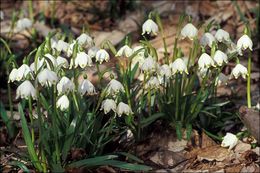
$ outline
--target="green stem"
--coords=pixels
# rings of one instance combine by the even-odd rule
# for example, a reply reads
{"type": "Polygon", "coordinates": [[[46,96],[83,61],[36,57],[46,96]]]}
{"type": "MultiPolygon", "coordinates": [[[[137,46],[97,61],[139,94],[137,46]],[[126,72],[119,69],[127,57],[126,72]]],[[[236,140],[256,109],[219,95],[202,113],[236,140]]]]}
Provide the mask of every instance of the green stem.
{"type": "Polygon", "coordinates": [[[247,85],[247,100],[248,108],[251,108],[251,95],[250,90],[251,92],[251,60],[252,56],[251,52],[249,52],[248,65],[248,70],[247,85]]]}
{"type": "Polygon", "coordinates": [[[34,129],[33,124],[33,120],[32,105],[32,100],[30,96],[29,98],[29,117],[31,122],[32,128],[31,128],[32,142],[34,145],[34,139],[35,141],[34,135],[34,131],[33,127],[34,129]]]}

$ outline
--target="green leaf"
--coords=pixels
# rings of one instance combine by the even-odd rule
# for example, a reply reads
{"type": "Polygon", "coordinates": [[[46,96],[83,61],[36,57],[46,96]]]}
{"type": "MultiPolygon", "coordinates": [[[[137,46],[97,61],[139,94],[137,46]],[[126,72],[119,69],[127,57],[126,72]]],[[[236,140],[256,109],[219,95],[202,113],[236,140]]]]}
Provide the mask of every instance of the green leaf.
{"type": "Polygon", "coordinates": [[[129,153],[125,152],[118,152],[114,154],[117,154],[122,155],[132,160],[140,163],[144,163],[143,160],[142,160],[135,156],[129,153]]]}
{"type": "Polygon", "coordinates": [[[176,133],[178,140],[181,140],[182,138],[182,129],[181,122],[177,122],[175,125],[176,129],[176,133]]]}
{"type": "Polygon", "coordinates": [[[142,127],[145,127],[149,125],[155,121],[159,118],[164,116],[166,114],[162,113],[156,113],[154,114],[149,117],[145,119],[141,120],[141,122],[140,122],[142,127]]]}
{"type": "Polygon", "coordinates": [[[102,165],[108,165],[113,167],[117,167],[119,168],[128,170],[133,171],[148,171],[152,170],[152,168],[148,166],[137,164],[128,163],[120,161],[114,160],[107,160],[105,161],[104,161],[102,165]]]}
{"type": "Polygon", "coordinates": [[[15,134],[15,127],[11,120],[7,115],[7,113],[5,109],[3,104],[2,103],[1,101],[0,106],[0,111],[1,117],[3,121],[7,128],[8,134],[9,134],[11,138],[13,138],[15,134]]]}
{"type": "Polygon", "coordinates": [[[9,163],[9,164],[13,166],[18,167],[24,171],[22,172],[30,173],[29,169],[27,168],[25,164],[19,161],[13,161],[9,163]]]}
{"type": "Polygon", "coordinates": [[[187,124],[186,127],[186,132],[187,140],[191,140],[190,139],[192,132],[192,125],[191,124],[187,124]]]}
{"type": "Polygon", "coordinates": [[[26,120],[24,114],[21,104],[20,103],[18,107],[19,111],[19,112],[21,116],[22,129],[25,142],[27,146],[27,149],[29,153],[30,158],[32,163],[35,167],[36,169],[37,167],[38,171],[42,172],[43,170],[43,169],[38,159],[36,152],[34,148],[34,146],[32,142],[31,135],[29,131],[29,128],[28,128],[26,120]]]}

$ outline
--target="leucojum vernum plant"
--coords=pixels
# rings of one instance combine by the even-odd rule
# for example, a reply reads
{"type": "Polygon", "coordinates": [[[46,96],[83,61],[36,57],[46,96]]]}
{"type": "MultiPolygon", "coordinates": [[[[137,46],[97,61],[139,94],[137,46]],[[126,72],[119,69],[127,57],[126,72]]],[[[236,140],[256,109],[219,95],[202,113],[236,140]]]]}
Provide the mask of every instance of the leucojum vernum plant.
{"type": "MultiPolygon", "coordinates": [[[[193,125],[199,114],[207,112],[203,109],[208,105],[216,104],[215,100],[217,85],[228,83],[229,78],[237,78],[241,76],[248,79],[248,107],[251,107],[250,94],[250,84],[251,52],[247,68],[240,64],[238,56],[248,49],[252,51],[252,42],[249,36],[249,28],[245,29],[244,35],[238,40],[237,44],[233,43],[228,32],[211,23],[202,28],[204,31],[200,39],[198,34],[199,30],[193,25],[191,19],[186,16],[181,16],[179,20],[173,50],[169,50],[161,21],[157,13],[151,12],[142,27],[142,40],[133,49],[127,37],[124,44],[118,51],[109,41],[105,40],[98,48],[89,34],[83,33],[75,39],[67,37],[59,33],[50,33],[43,43],[34,51],[24,58],[22,66],[18,67],[13,63],[13,69],[9,76],[9,82],[13,82],[18,85],[15,97],[26,104],[19,104],[24,138],[26,142],[31,164],[39,171],[47,172],[48,170],[61,171],[68,167],[75,167],[109,165],[131,170],[131,165],[117,160],[118,155],[114,154],[101,156],[105,146],[123,133],[127,133],[127,138],[143,139],[146,127],[159,118],[164,120],[175,128],[179,139],[184,138],[189,138],[193,125]],[[89,158],[80,161],[72,162],[67,158],[71,148],[86,148],[89,158]],[[149,36],[159,36],[163,39],[164,53],[163,58],[159,59],[158,52],[149,41],[149,36]],[[229,61],[236,61],[236,65],[229,77],[222,73],[222,69],[229,61]],[[190,43],[189,53],[185,55],[179,45],[182,39],[188,39],[190,43]],[[97,70],[98,81],[95,85],[86,71],[93,68],[97,70]],[[100,68],[112,58],[116,58],[117,64],[113,67],[100,68]],[[28,110],[29,122],[25,118],[24,111],[28,110]],[[183,136],[182,129],[186,129],[186,135],[183,136]]],[[[148,166],[136,165],[135,170],[149,170],[148,166]]]]}

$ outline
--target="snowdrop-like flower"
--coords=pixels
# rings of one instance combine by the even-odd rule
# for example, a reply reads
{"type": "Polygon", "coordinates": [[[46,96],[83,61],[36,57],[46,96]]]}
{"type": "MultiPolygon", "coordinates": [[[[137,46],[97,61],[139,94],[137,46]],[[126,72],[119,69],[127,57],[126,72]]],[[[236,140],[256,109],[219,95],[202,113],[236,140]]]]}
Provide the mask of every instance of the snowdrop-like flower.
{"type": "Polygon", "coordinates": [[[17,28],[20,32],[21,31],[25,29],[28,29],[32,27],[32,21],[31,20],[27,18],[22,18],[24,19],[19,19],[17,22],[17,28]]]}
{"type": "Polygon", "coordinates": [[[13,69],[12,69],[11,73],[9,75],[8,83],[16,81],[17,77],[17,72],[19,71],[15,68],[13,69]]]}
{"type": "Polygon", "coordinates": [[[181,36],[184,38],[188,37],[191,41],[192,40],[196,37],[198,33],[198,29],[191,23],[188,23],[188,25],[187,23],[181,31],[181,36]]]}
{"type": "MultiPolygon", "coordinates": [[[[54,39],[52,37],[50,40],[52,50],[53,49],[57,49],[58,42],[54,39]]],[[[45,44],[45,46],[46,46],[46,45],[45,44]]]]}
{"type": "Polygon", "coordinates": [[[51,86],[52,84],[56,84],[58,80],[58,77],[56,73],[46,68],[44,69],[38,74],[37,79],[42,86],[51,86]]]}
{"type": "Polygon", "coordinates": [[[26,80],[21,84],[19,85],[16,91],[16,99],[20,98],[24,99],[22,98],[29,99],[27,98],[32,97],[35,101],[36,99],[36,91],[34,87],[31,83],[30,81],[26,80]]]}
{"type": "Polygon", "coordinates": [[[124,92],[124,88],[122,84],[118,81],[114,79],[113,79],[108,83],[107,88],[107,92],[112,95],[116,94],[121,91],[124,92]]]}
{"type": "Polygon", "coordinates": [[[147,83],[146,86],[147,87],[151,89],[158,89],[160,86],[160,82],[158,78],[154,76],[152,76],[147,83]]]}
{"type": "Polygon", "coordinates": [[[213,59],[206,53],[203,53],[200,57],[198,61],[199,69],[205,69],[203,68],[207,69],[212,66],[215,67],[213,59]]]}
{"type": "Polygon", "coordinates": [[[144,24],[142,26],[142,35],[146,33],[148,34],[152,33],[153,35],[157,35],[158,31],[158,26],[153,20],[149,19],[147,20],[146,20],[144,24]]]}
{"type": "Polygon", "coordinates": [[[32,72],[30,68],[27,64],[24,64],[18,68],[16,78],[17,81],[20,81],[26,78],[28,74],[29,75],[30,74],[32,78],[32,72]]]}
{"type": "Polygon", "coordinates": [[[93,39],[88,35],[84,33],[83,33],[75,40],[77,40],[79,45],[83,46],[88,45],[89,46],[93,45],[93,39]]]}
{"type": "MultiPolygon", "coordinates": [[[[77,53],[77,55],[75,59],[75,63],[74,66],[76,69],[79,65],[81,68],[85,68],[87,66],[92,66],[92,59],[84,52],[81,52],[77,53]]],[[[73,60],[71,60],[70,68],[72,68],[73,64],[73,60]]]]}
{"type": "Polygon", "coordinates": [[[217,85],[220,86],[223,82],[223,84],[227,84],[228,80],[228,78],[225,74],[221,73],[220,73],[216,79],[215,83],[216,87],[217,85]]]}
{"type": "Polygon", "coordinates": [[[187,75],[188,73],[187,67],[184,61],[182,60],[184,59],[178,58],[174,61],[174,62],[170,64],[170,66],[172,70],[173,75],[178,72],[180,72],[181,75],[184,71],[187,75]]]}
{"type": "Polygon", "coordinates": [[[106,114],[112,110],[112,111],[116,112],[116,104],[114,100],[110,99],[107,99],[103,101],[101,107],[100,111],[101,110],[104,110],[105,115],[106,114]]]}
{"type": "Polygon", "coordinates": [[[73,53],[74,46],[76,45],[76,41],[74,39],[72,43],[68,45],[68,48],[66,52],[68,57],[70,57],[73,53]]]}
{"type": "Polygon", "coordinates": [[[57,47],[56,47],[58,51],[68,52],[67,51],[69,47],[69,44],[68,43],[63,41],[64,40],[59,40],[57,44],[57,47]]]}
{"type": "Polygon", "coordinates": [[[216,62],[218,66],[223,66],[221,65],[225,62],[226,64],[228,62],[228,58],[226,54],[219,50],[218,49],[215,53],[214,57],[213,58],[215,62],[216,62]]]}
{"type": "Polygon", "coordinates": [[[133,114],[133,113],[130,107],[126,104],[122,102],[120,102],[117,107],[117,110],[116,111],[119,117],[121,117],[122,114],[128,115],[133,114]]]}
{"type": "Polygon", "coordinates": [[[89,81],[89,80],[85,79],[79,84],[78,88],[78,92],[83,96],[86,92],[91,95],[91,94],[95,94],[96,93],[94,85],[89,81]]]}
{"type": "Polygon", "coordinates": [[[237,144],[238,142],[238,138],[236,137],[237,136],[231,133],[227,133],[223,140],[221,144],[222,147],[229,147],[229,150],[233,149],[237,144]]]}
{"type": "Polygon", "coordinates": [[[253,43],[249,36],[247,35],[243,35],[242,38],[241,36],[237,42],[237,49],[240,50],[246,50],[248,47],[252,52],[253,43]]]}
{"type": "Polygon", "coordinates": [[[218,42],[230,42],[231,40],[230,41],[230,37],[229,33],[222,29],[218,29],[216,33],[215,32],[215,37],[218,42]]]}
{"type": "Polygon", "coordinates": [[[128,45],[124,45],[126,46],[121,47],[115,56],[121,56],[130,57],[133,53],[133,51],[128,45]]]}
{"type": "Polygon", "coordinates": [[[75,87],[73,82],[68,78],[65,76],[63,76],[57,85],[58,94],[60,95],[66,93],[67,93],[74,90],[74,86],[75,87]]]}
{"type": "Polygon", "coordinates": [[[161,66],[159,70],[159,75],[163,77],[166,76],[164,77],[169,78],[171,75],[171,69],[168,64],[165,64],[161,66]]]}
{"type": "Polygon", "coordinates": [[[143,63],[141,67],[141,70],[145,73],[152,73],[157,71],[158,63],[157,65],[156,61],[150,56],[146,58],[143,63]]]}
{"type": "Polygon", "coordinates": [[[89,47],[88,54],[91,58],[93,58],[97,55],[96,54],[99,49],[97,47],[94,46],[90,48],[89,47]]]}
{"type": "Polygon", "coordinates": [[[64,58],[60,56],[58,56],[56,60],[57,62],[57,64],[58,66],[62,66],[64,68],[68,68],[69,65],[67,59],[64,58]]]}
{"type": "Polygon", "coordinates": [[[69,108],[69,104],[70,104],[68,97],[65,95],[62,96],[57,100],[56,107],[60,109],[62,111],[63,111],[69,108]]]}
{"type": "Polygon", "coordinates": [[[102,49],[101,49],[97,51],[96,54],[96,62],[99,62],[100,64],[104,61],[108,62],[109,58],[110,59],[109,55],[106,50],[102,49]]]}
{"type": "Polygon", "coordinates": [[[204,34],[200,40],[200,44],[204,46],[209,45],[207,46],[212,47],[213,42],[215,41],[215,37],[210,33],[208,33],[208,32],[204,34]]]}
{"type": "Polygon", "coordinates": [[[246,79],[247,74],[248,76],[248,72],[247,68],[240,64],[237,64],[234,69],[233,69],[231,73],[231,77],[234,76],[236,80],[240,75],[245,79],[246,79]]]}
{"type": "MultiPolygon", "coordinates": [[[[57,67],[57,61],[55,57],[48,53],[48,54],[43,55],[46,57],[51,61],[52,65],[54,68],[57,67]]],[[[45,59],[44,60],[47,65],[47,68],[50,69],[51,69],[51,66],[49,61],[45,59]]]]}
{"type": "Polygon", "coordinates": [[[38,58],[37,64],[37,68],[36,66],[37,70],[35,71],[35,62],[33,62],[30,66],[31,71],[35,72],[36,73],[36,72],[37,71],[43,66],[45,61],[43,57],[42,59],[38,58]]]}

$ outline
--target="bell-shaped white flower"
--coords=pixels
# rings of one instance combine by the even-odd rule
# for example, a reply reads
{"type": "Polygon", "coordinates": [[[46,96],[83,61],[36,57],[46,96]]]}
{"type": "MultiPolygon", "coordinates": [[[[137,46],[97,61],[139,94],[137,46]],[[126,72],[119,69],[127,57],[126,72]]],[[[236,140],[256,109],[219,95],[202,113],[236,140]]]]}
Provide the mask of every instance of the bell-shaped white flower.
{"type": "Polygon", "coordinates": [[[178,72],[180,72],[181,75],[184,71],[187,75],[188,73],[188,72],[186,64],[183,59],[179,58],[177,58],[174,62],[170,64],[170,66],[172,70],[173,75],[178,72]]]}
{"type": "Polygon", "coordinates": [[[42,86],[50,86],[57,83],[58,79],[58,77],[56,73],[46,68],[44,69],[38,74],[37,79],[42,86]]]}
{"type": "Polygon", "coordinates": [[[181,31],[181,34],[182,38],[186,38],[187,37],[191,40],[192,40],[196,37],[198,33],[198,29],[191,23],[189,23],[185,25],[181,31]]]}
{"type": "Polygon", "coordinates": [[[212,66],[212,67],[216,67],[215,66],[213,59],[206,53],[203,53],[200,57],[198,61],[199,70],[200,69],[205,69],[203,68],[207,69],[212,66]]]}
{"type": "Polygon", "coordinates": [[[47,68],[50,69],[51,69],[51,67],[52,65],[54,69],[55,68],[57,67],[57,61],[55,57],[48,53],[48,54],[43,55],[46,57],[44,58],[48,58],[48,60],[44,59],[44,61],[47,65],[47,68]],[[51,61],[51,65],[50,63],[51,61]]]}
{"type": "Polygon", "coordinates": [[[223,147],[229,147],[229,150],[233,149],[237,144],[238,142],[238,138],[236,137],[237,136],[231,133],[227,133],[225,137],[224,137],[222,142],[221,145],[223,147]]]}
{"type": "Polygon", "coordinates": [[[168,64],[166,64],[162,65],[159,69],[159,75],[163,77],[170,78],[172,73],[171,74],[171,69],[168,64]]]}
{"type": "Polygon", "coordinates": [[[122,102],[120,102],[117,107],[117,110],[116,111],[119,117],[123,116],[121,115],[123,114],[128,115],[133,114],[133,113],[130,107],[126,104],[122,102]]]}
{"type": "Polygon", "coordinates": [[[231,73],[231,77],[234,76],[236,80],[240,75],[245,79],[246,79],[247,74],[248,76],[248,72],[247,68],[240,64],[237,64],[234,69],[233,69],[231,73]]]}
{"type": "Polygon", "coordinates": [[[65,95],[62,96],[58,99],[56,103],[56,107],[60,109],[62,111],[67,110],[69,107],[70,103],[68,97],[65,95]]]}
{"type": "Polygon", "coordinates": [[[16,81],[17,77],[17,72],[19,71],[15,68],[13,69],[12,70],[9,75],[8,83],[16,81]]]}
{"type": "Polygon", "coordinates": [[[106,50],[102,49],[101,49],[97,51],[96,54],[96,62],[99,62],[100,64],[104,61],[108,62],[109,58],[110,59],[109,55],[106,50]]]}
{"type": "Polygon", "coordinates": [[[24,19],[19,19],[17,22],[17,29],[18,31],[22,31],[26,29],[30,29],[32,26],[32,21],[31,20],[27,18],[22,18],[24,19]]]}
{"type": "Polygon", "coordinates": [[[142,35],[146,33],[148,34],[152,33],[153,35],[157,35],[159,28],[158,30],[158,26],[153,20],[149,19],[147,20],[146,20],[142,26],[142,35]]]}
{"type": "Polygon", "coordinates": [[[248,47],[252,52],[253,43],[251,39],[248,35],[244,34],[246,35],[243,35],[242,38],[241,36],[237,42],[237,49],[242,51],[247,49],[248,47]]]}
{"type": "Polygon", "coordinates": [[[76,41],[74,40],[73,39],[72,44],[71,42],[68,46],[68,48],[66,52],[68,57],[72,57],[71,56],[73,53],[74,46],[76,45],[76,41]]]}
{"type": "Polygon", "coordinates": [[[38,58],[37,63],[37,68],[36,66],[37,70],[35,71],[36,62],[33,62],[30,66],[31,71],[33,71],[35,73],[43,66],[45,62],[44,58],[40,59],[41,58],[38,58]]]}
{"type": "Polygon", "coordinates": [[[154,76],[152,76],[148,81],[146,85],[147,88],[154,89],[158,89],[160,86],[160,82],[158,78],[154,76]]]}
{"type": "Polygon", "coordinates": [[[74,90],[75,86],[73,82],[68,78],[65,76],[64,75],[58,83],[57,86],[58,94],[60,95],[66,93],[67,93],[74,90]]]}
{"type": "Polygon", "coordinates": [[[91,58],[93,58],[97,55],[96,54],[99,49],[97,47],[94,46],[90,48],[89,47],[88,54],[91,58]]]}
{"type": "Polygon", "coordinates": [[[64,40],[59,40],[56,47],[58,51],[68,52],[67,51],[69,47],[69,44],[68,43],[63,41],[64,40]]]}
{"type": "Polygon", "coordinates": [[[105,115],[106,114],[112,110],[112,111],[116,112],[116,104],[114,100],[110,99],[107,99],[103,101],[101,107],[100,111],[101,110],[104,110],[105,115]]]}
{"type": "Polygon", "coordinates": [[[94,85],[89,81],[89,80],[85,79],[79,84],[78,88],[78,92],[83,96],[86,92],[91,95],[96,93],[94,85]]]}
{"type": "Polygon", "coordinates": [[[22,98],[29,99],[27,98],[32,97],[35,101],[36,99],[36,91],[34,87],[31,83],[30,81],[26,80],[21,84],[19,85],[16,91],[16,99],[20,98],[24,99],[22,98]]]}
{"type": "Polygon", "coordinates": [[[216,86],[220,86],[222,84],[227,84],[229,78],[224,74],[222,73],[220,73],[216,79],[215,84],[216,86]]]}
{"type": "Polygon", "coordinates": [[[112,95],[114,95],[121,91],[122,92],[124,92],[125,91],[123,85],[118,81],[114,79],[113,79],[108,83],[107,88],[107,92],[112,95]]]}
{"type": "Polygon", "coordinates": [[[214,57],[213,58],[215,62],[216,62],[218,66],[223,66],[221,65],[225,62],[226,64],[228,62],[228,58],[226,54],[219,50],[218,49],[215,53],[214,57]]]}
{"type": "Polygon", "coordinates": [[[32,77],[32,72],[30,68],[27,64],[24,64],[18,68],[16,78],[17,81],[20,81],[26,78],[28,74],[29,75],[32,77]]]}
{"type": "Polygon", "coordinates": [[[64,68],[68,68],[69,66],[67,59],[60,56],[58,56],[56,60],[57,61],[57,65],[60,66],[62,66],[64,68]]]}
{"type": "MultiPolygon", "coordinates": [[[[75,63],[74,66],[76,69],[79,65],[81,68],[85,68],[87,66],[92,66],[92,59],[84,52],[81,52],[77,53],[77,55],[75,59],[75,63]]],[[[70,69],[73,65],[73,60],[71,60],[70,69]]]]}
{"type": "Polygon", "coordinates": [[[203,46],[207,46],[208,45],[210,47],[212,47],[213,42],[215,41],[215,37],[210,33],[209,34],[208,32],[204,34],[200,40],[200,44],[203,46]]]}
{"type": "Polygon", "coordinates": [[[82,46],[86,46],[86,45],[90,46],[93,45],[93,39],[88,35],[84,33],[83,33],[75,40],[77,40],[79,45],[82,46]]]}
{"type": "Polygon", "coordinates": [[[128,45],[124,45],[126,46],[121,47],[115,56],[121,56],[130,57],[133,53],[133,51],[128,45]]]}
{"type": "Polygon", "coordinates": [[[150,56],[146,58],[143,63],[141,67],[141,70],[145,73],[150,73],[150,74],[157,71],[158,67],[158,65],[154,59],[150,56]]]}
{"type": "Polygon", "coordinates": [[[222,29],[218,29],[216,33],[215,32],[215,37],[218,42],[230,42],[231,40],[230,41],[230,37],[229,33],[222,29]]]}

